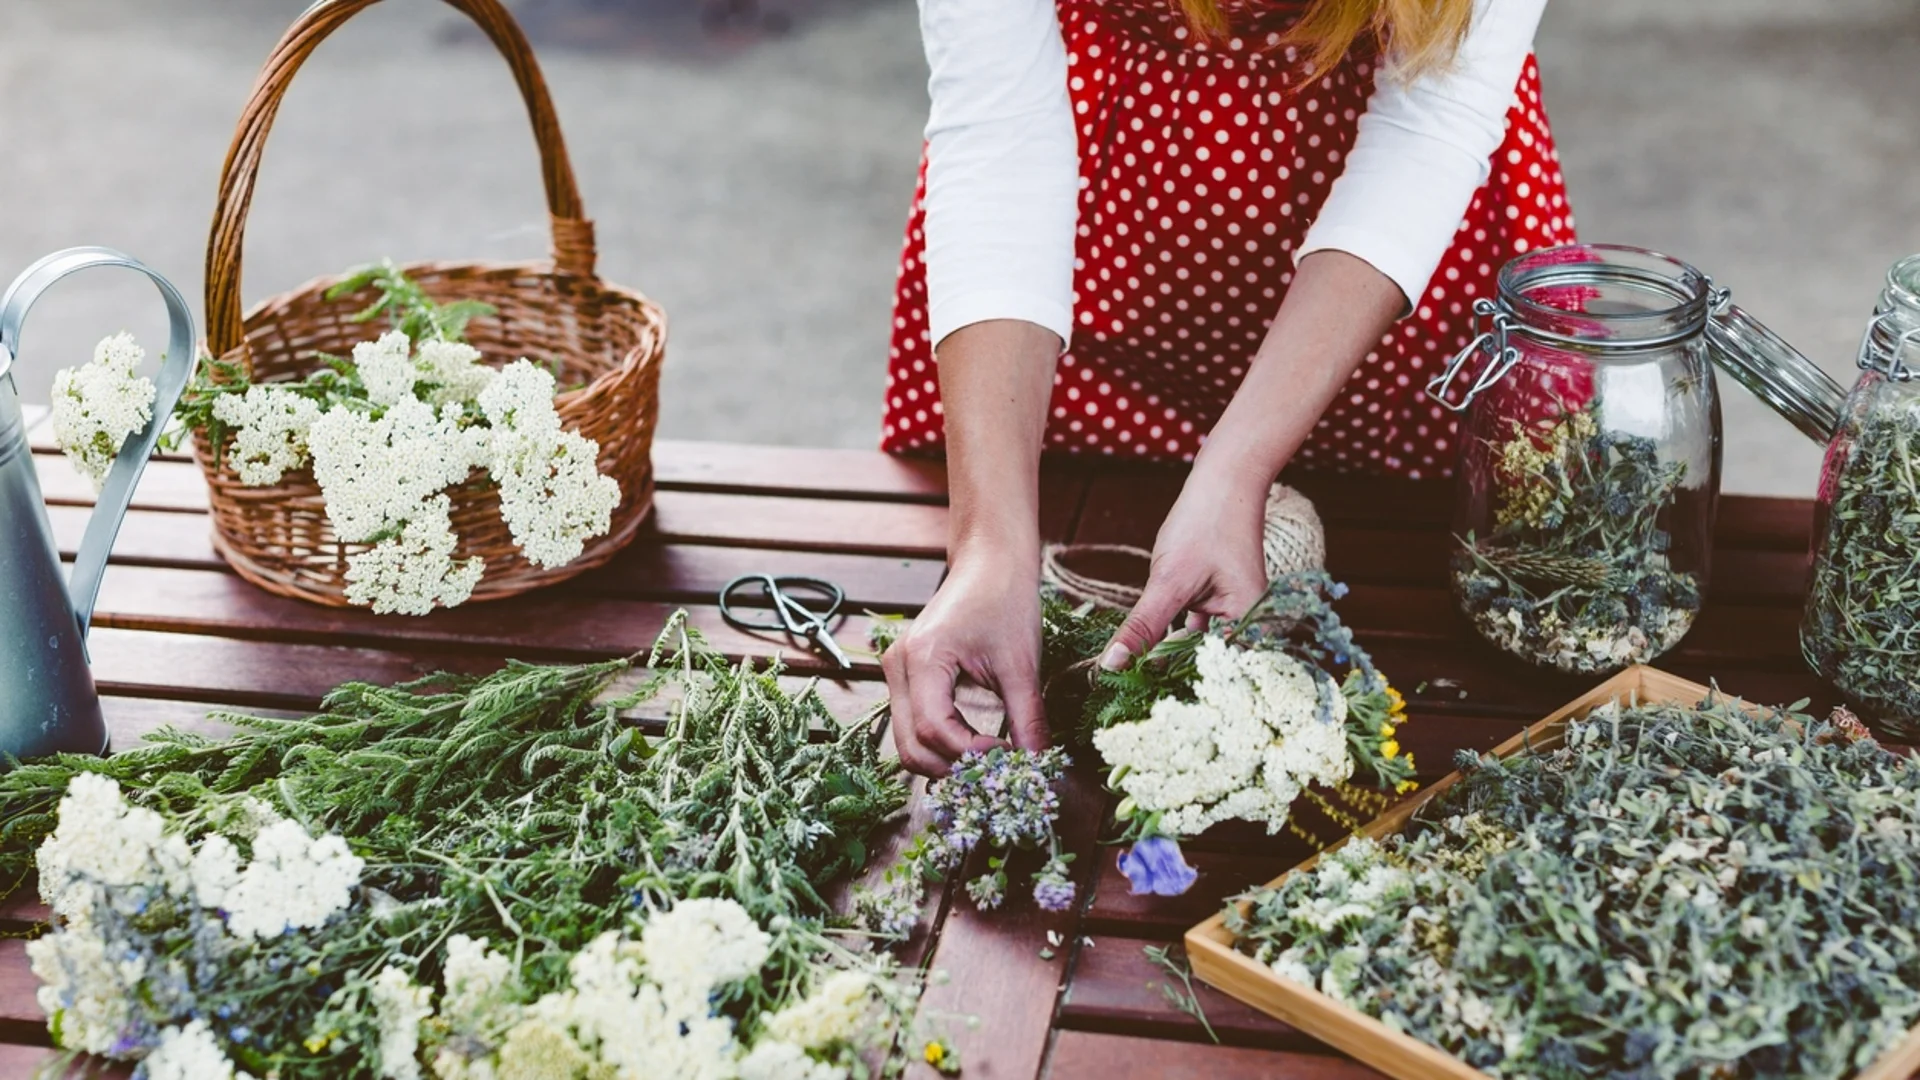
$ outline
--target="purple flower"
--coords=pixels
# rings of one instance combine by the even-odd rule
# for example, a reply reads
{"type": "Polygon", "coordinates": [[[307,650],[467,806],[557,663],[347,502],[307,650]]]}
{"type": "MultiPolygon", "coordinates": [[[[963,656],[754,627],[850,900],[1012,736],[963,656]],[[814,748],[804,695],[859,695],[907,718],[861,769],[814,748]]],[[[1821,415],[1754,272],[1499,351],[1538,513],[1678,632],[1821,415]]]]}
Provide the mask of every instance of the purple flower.
{"type": "Polygon", "coordinates": [[[1067,865],[1072,856],[1055,855],[1034,878],[1033,895],[1037,907],[1044,911],[1055,912],[1066,911],[1071,907],[1076,894],[1076,887],[1070,879],[1067,865]]]}
{"type": "Polygon", "coordinates": [[[1177,841],[1163,836],[1149,836],[1141,839],[1119,858],[1119,868],[1129,880],[1134,895],[1148,894],[1170,896],[1183,894],[1194,884],[1198,873],[1184,861],[1177,841]]]}

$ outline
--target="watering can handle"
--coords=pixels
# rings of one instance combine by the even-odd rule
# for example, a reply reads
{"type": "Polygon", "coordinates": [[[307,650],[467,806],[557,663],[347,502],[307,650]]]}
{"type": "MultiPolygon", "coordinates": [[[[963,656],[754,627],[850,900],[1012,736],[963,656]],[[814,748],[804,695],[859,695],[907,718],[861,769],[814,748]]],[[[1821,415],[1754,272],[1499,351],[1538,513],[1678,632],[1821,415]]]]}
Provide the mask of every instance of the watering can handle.
{"type": "Polygon", "coordinates": [[[122,267],[142,273],[155,283],[166,305],[170,324],[168,351],[156,382],[156,397],[148,424],[127,439],[114,461],[75,558],[68,591],[82,637],[86,635],[108,557],[140,477],[191,375],[196,354],[192,314],[178,290],[164,277],[129,256],[107,248],[81,247],[58,252],[41,259],[22,274],[0,299],[0,377],[4,377],[19,351],[22,325],[30,308],[48,288],[71,274],[97,267],[122,267]]]}

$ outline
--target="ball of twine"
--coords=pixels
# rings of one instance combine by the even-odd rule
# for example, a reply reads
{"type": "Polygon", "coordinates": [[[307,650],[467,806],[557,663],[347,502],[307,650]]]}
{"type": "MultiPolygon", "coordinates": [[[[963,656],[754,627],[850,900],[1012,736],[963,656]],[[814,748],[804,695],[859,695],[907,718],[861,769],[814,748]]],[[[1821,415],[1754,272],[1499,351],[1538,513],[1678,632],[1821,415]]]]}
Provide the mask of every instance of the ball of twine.
{"type": "MultiPolygon", "coordinates": [[[[1287,574],[1324,567],[1325,541],[1323,525],[1311,501],[1299,492],[1278,482],[1270,488],[1264,512],[1262,549],[1268,581],[1287,574]]],[[[1130,610],[1142,595],[1141,587],[1096,573],[1071,568],[1068,563],[1110,563],[1117,559],[1150,562],[1151,552],[1131,545],[1105,544],[1053,544],[1043,550],[1042,582],[1073,601],[1116,610],[1130,610]]],[[[1136,580],[1146,577],[1144,566],[1136,580]]]]}

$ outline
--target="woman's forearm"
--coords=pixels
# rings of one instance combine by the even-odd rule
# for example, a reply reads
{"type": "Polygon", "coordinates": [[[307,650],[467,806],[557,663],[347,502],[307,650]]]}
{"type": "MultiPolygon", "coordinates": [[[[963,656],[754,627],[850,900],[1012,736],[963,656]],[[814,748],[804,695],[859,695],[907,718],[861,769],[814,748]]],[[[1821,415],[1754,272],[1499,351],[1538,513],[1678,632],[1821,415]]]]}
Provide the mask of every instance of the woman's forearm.
{"type": "Polygon", "coordinates": [[[1366,262],[1339,250],[1322,250],[1302,258],[1279,312],[1239,388],[1196,459],[1196,471],[1225,475],[1263,489],[1293,456],[1359,364],[1377,344],[1407,303],[1394,281],[1366,262]]]}
{"type": "Polygon", "coordinates": [[[1062,342],[1053,332],[1025,321],[997,320],[972,324],[950,334],[938,346],[939,376],[944,413],[950,506],[949,559],[956,562],[981,549],[1026,554],[1038,551],[1038,469],[1056,358],[1062,342]]]}

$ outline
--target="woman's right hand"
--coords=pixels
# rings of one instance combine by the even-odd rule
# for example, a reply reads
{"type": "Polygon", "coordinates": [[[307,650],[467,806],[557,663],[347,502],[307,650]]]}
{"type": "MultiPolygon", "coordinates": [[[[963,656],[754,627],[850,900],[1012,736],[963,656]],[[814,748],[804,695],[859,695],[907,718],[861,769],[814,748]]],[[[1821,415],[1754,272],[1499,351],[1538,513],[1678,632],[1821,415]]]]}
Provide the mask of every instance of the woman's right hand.
{"type": "Polygon", "coordinates": [[[881,658],[892,702],[892,729],[901,762],[917,773],[939,777],[965,752],[1006,744],[974,730],[955,706],[955,687],[962,675],[1000,694],[1015,746],[1044,748],[1046,732],[1039,685],[1039,462],[1055,359],[1063,343],[1054,333],[1032,322],[1002,319],[968,324],[936,344],[947,454],[948,514],[948,576],[907,632],[881,658]]]}
{"type": "Polygon", "coordinates": [[[954,559],[946,580],[908,631],[882,654],[882,664],[892,701],[892,728],[901,761],[914,773],[942,777],[963,753],[1007,744],[975,730],[955,706],[956,683],[962,675],[998,694],[1003,701],[1013,746],[1036,750],[1047,746],[1047,730],[1039,683],[1040,630],[1038,552],[1015,542],[954,559]]]}

